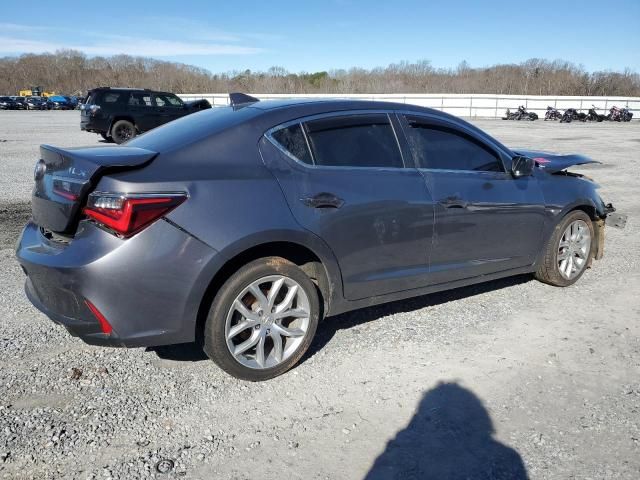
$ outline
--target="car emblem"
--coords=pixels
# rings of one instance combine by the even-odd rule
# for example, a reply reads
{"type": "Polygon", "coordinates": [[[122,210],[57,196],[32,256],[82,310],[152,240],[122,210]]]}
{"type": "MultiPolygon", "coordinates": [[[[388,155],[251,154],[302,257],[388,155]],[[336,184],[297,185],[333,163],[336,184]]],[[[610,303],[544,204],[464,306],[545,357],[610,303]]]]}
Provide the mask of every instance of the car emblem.
{"type": "Polygon", "coordinates": [[[43,178],[45,174],[46,170],[46,166],[45,162],[41,158],[36,164],[34,170],[34,180],[37,181],[43,178]]]}
{"type": "Polygon", "coordinates": [[[76,167],[70,167],[68,170],[68,172],[72,175],[81,177],[86,178],[87,176],[87,172],[84,170],[80,169],[76,167]]]}

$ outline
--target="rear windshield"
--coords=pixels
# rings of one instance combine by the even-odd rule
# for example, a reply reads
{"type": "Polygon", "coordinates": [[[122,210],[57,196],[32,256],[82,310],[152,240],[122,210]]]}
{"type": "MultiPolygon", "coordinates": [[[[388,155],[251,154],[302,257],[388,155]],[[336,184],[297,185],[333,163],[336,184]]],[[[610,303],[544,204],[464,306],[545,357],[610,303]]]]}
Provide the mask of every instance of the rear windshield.
{"type": "Polygon", "coordinates": [[[263,113],[259,109],[247,108],[220,107],[204,110],[186,116],[156,128],[127,142],[126,146],[138,147],[158,152],[173,150],[201,140],[209,136],[245,122],[263,113]]]}

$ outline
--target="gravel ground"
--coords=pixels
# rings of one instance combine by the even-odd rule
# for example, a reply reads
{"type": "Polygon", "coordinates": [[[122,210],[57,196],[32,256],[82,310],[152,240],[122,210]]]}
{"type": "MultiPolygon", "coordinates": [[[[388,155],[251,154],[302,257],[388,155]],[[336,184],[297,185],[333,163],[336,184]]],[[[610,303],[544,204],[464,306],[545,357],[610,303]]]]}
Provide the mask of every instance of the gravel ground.
{"type": "Polygon", "coordinates": [[[104,349],[85,345],[32,308],[22,292],[23,276],[11,249],[27,214],[33,167],[40,142],[66,145],[99,144],[98,136],[78,131],[78,112],[0,112],[0,326],[0,478],[23,479],[147,478],[232,479],[394,479],[465,478],[640,479],[640,279],[639,260],[640,124],[565,124],[474,121],[508,145],[587,154],[605,163],[580,169],[600,182],[602,196],[630,216],[626,231],[608,230],[605,256],[573,288],[557,289],[523,276],[363,310],[328,319],[321,326],[312,350],[300,367],[272,381],[256,384],[239,381],[224,374],[192,346],[147,350],[104,349]]]}

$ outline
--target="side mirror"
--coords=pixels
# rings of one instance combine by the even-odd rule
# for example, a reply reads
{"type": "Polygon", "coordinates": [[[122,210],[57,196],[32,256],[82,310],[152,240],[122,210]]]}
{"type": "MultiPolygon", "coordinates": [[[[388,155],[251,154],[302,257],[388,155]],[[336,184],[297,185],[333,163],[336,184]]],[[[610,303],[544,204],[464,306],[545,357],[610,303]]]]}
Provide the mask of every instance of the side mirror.
{"type": "Polygon", "coordinates": [[[535,165],[535,161],[529,157],[521,156],[515,156],[512,160],[512,174],[514,178],[518,178],[532,175],[535,165]]]}

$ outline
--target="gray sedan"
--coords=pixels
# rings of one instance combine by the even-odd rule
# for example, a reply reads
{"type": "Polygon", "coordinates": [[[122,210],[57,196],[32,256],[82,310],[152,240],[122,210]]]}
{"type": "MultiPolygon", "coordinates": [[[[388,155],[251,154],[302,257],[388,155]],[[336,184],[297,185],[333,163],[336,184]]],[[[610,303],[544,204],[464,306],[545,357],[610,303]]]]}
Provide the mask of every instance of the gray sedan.
{"type": "Polygon", "coordinates": [[[463,120],[431,109],[401,104],[340,100],[310,101],[302,100],[260,101],[242,94],[232,94],[232,106],[203,111],[169,123],[119,146],[67,149],[43,145],[34,171],[33,218],[24,229],[16,253],[26,275],[26,293],[34,305],[87,343],[110,346],[153,346],[198,341],[213,360],[232,376],[255,381],[272,378],[292,368],[308,350],[321,318],[372,305],[529,272],[542,281],[562,287],[573,284],[603,252],[605,222],[623,227],[625,219],[599,197],[592,179],[565,170],[572,165],[594,162],[583,156],[512,150],[463,120]]]}

